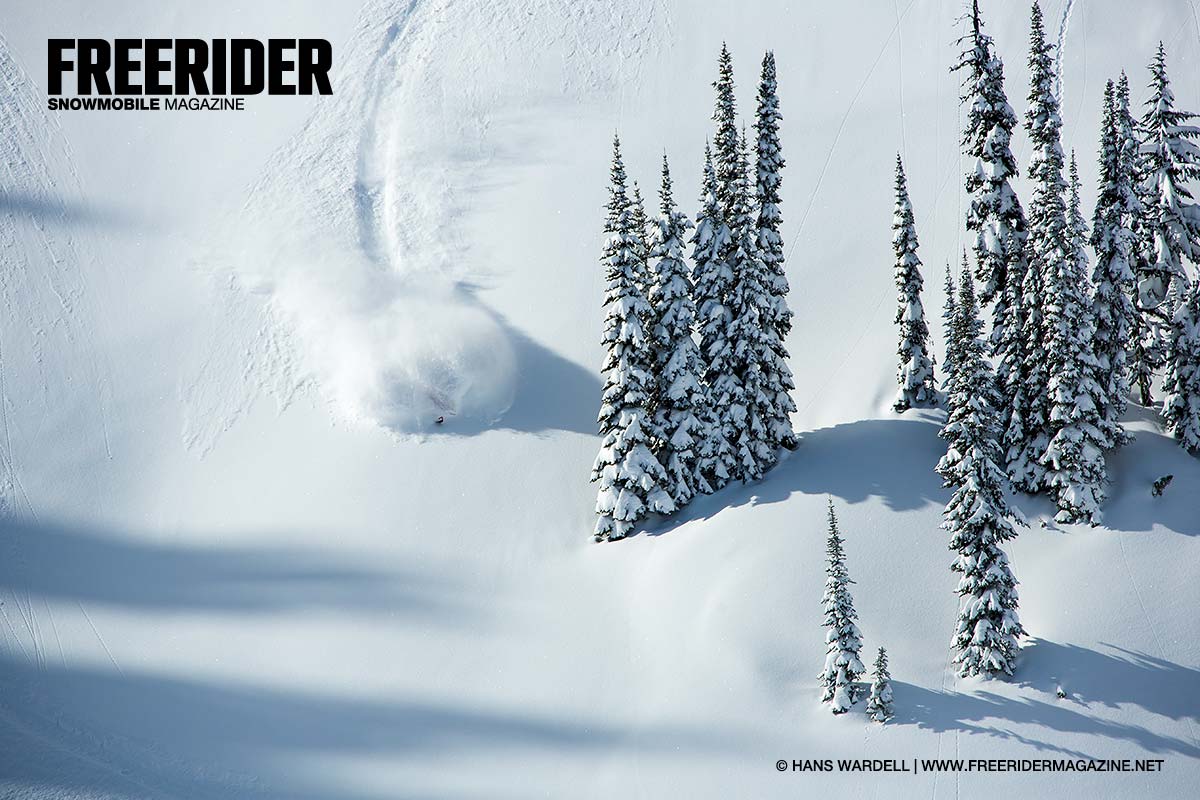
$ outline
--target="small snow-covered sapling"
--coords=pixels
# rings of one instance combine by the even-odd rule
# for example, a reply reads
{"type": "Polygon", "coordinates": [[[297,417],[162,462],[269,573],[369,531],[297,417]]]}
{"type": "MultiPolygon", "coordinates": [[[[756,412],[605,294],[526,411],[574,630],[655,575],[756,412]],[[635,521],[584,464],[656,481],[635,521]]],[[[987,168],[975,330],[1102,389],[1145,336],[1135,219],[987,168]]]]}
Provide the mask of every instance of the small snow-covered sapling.
{"type": "Polygon", "coordinates": [[[880,647],[874,665],[873,681],[866,707],[866,712],[869,717],[882,724],[894,716],[893,697],[891,686],[886,652],[885,648],[880,647]]]}

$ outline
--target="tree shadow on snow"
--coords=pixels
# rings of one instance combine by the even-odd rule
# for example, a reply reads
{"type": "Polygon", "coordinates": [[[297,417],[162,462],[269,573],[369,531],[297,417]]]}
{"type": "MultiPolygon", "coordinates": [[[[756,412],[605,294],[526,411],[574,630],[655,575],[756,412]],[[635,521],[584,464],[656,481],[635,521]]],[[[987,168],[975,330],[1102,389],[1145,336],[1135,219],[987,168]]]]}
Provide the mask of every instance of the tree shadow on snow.
{"type": "Polygon", "coordinates": [[[144,227],[125,212],[89,203],[73,202],[42,193],[36,194],[0,190],[0,214],[11,213],[14,217],[31,219],[46,224],[62,224],[80,227],[106,226],[119,228],[144,227]]]}
{"type": "Polygon", "coordinates": [[[406,564],[355,565],[328,552],[304,551],[298,548],[194,546],[131,537],[107,531],[9,518],[0,519],[0,588],[14,594],[126,607],[158,612],[203,610],[256,612],[302,608],[347,608],[386,611],[433,619],[446,624],[462,624],[484,611],[466,600],[477,593],[459,583],[450,571],[423,565],[420,570],[406,564]]]}
{"type": "MultiPolygon", "coordinates": [[[[38,669],[26,662],[0,658],[0,686],[5,698],[0,713],[0,767],[1,785],[19,787],[36,795],[39,790],[104,794],[139,800],[171,797],[276,800],[365,800],[366,796],[346,787],[336,774],[321,774],[313,756],[340,759],[371,758],[386,760],[392,772],[438,767],[457,772],[467,764],[493,764],[498,757],[516,762],[532,753],[565,757],[571,754],[663,754],[727,752],[731,744],[728,732],[659,725],[639,726],[636,731],[607,721],[545,714],[512,708],[491,709],[471,703],[412,697],[371,698],[281,690],[262,686],[224,685],[187,679],[83,667],[38,669]]],[[[388,797],[467,798],[416,785],[412,778],[391,787],[388,797]]],[[[485,797],[494,800],[507,796],[495,786],[485,797]]]]}
{"type": "Polygon", "coordinates": [[[940,692],[898,681],[893,682],[897,714],[891,724],[911,725],[938,733],[956,731],[1013,741],[1040,750],[1057,752],[1070,757],[1104,757],[1102,753],[1083,753],[1019,733],[1010,726],[1035,726],[1060,733],[1099,736],[1127,743],[1152,753],[1173,753],[1193,758],[1200,757],[1197,743],[1135,725],[1098,718],[1088,712],[1097,705],[1115,709],[1127,703],[1172,720],[1196,719],[1200,700],[1200,671],[1141,654],[1114,648],[1120,655],[1110,655],[1072,645],[1037,640],[1024,649],[1012,685],[1036,691],[1051,701],[1030,697],[1015,698],[984,689],[940,692]],[[1068,696],[1059,700],[1054,694],[1060,683],[1068,696]]]}
{"type": "Polygon", "coordinates": [[[1086,707],[1098,704],[1111,709],[1131,703],[1155,714],[1177,720],[1187,718],[1200,722],[1200,670],[1180,665],[1142,653],[1103,643],[1112,653],[1106,653],[1070,644],[1061,644],[1037,638],[1022,648],[1016,678],[1017,684],[1052,694],[1060,684],[1070,700],[1086,707]]]}
{"type": "Polygon", "coordinates": [[[877,496],[893,511],[905,511],[944,505],[950,498],[934,468],[946,449],[937,435],[941,424],[931,419],[886,418],[855,421],[804,433],[797,451],[788,455],[760,481],[746,484],[733,484],[712,495],[697,497],[687,508],[648,531],[653,535],[664,533],[689,521],[709,518],[729,507],[784,502],[794,494],[830,495],[852,505],[877,496]]]}

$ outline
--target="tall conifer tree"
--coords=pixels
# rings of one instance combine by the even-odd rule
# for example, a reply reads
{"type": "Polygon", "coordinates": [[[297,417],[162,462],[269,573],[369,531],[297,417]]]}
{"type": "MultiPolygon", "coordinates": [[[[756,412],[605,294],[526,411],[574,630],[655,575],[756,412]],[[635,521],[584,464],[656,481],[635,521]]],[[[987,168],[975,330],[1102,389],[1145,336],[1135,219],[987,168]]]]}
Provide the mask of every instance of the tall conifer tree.
{"type": "Polygon", "coordinates": [[[650,249],[652,282],[649,300],[653,313],[653,335],[656,347],[657,400],[655,426],[661,437],[657,454],[668,475],[667,488],[677,509],[686,505],[697,492],[712,492],[698,464],[706,436],[703,421],[707,415],[707,396],[700,377],[701,363],[700,354],[692,335],[696,312],[692,296],[693,288],[684,254],[684,241],[691,225],[686,215],[676,208],[667,158],[664,153],[660,192],[660,215],[655,223],[650,249]]]}
{"type": "Polygon", "coordinates": [[[1140,305],[1151,315],[1157,338],[1162,343],[1157,352],[1164,358],[1175,306],[1189,283],[1184,261],[1200,262],[1200,205],[1196,205],[1187,183],[1200,178],[1200,149],[1194,141],[1200,137],[1200,127],[1188,123],[1197,117],[1193,113],[1177,110],[1166,67],[1165,50],[1161,41],[1151,66],[1151,96],[1146,105],[1147,110],[1141,122],[1144,183],[1142,189],[1148,238],[1152,244],[1151,258],[1138,279],[1140,305]]]}
{"type": "Polygon", "coordinates": [[[621,156],[619,139],[614,135],[610,193],[605,224],[607,237],[602,258],[607,286],[604,303],[606,311],[603,342],[607,350],[603,368],[605,382],[598,422],[603,441],[592,471],[592,480],[601,483],[597,496],[595,538],[613,540],[625,537],[650,512],[668,513],[675,509],[670,494],[663,489],[668,476],[651,450],[654,442],[649,410],[653,400],[653,379],[656,358],[651,329],[653,313],[639,285],[639,248],[643,243],[637,234],[634,207],[627,194],[625,170],[621,156]]]}
{"type": "Polygon", "coordinates": [[[787,302],[789,286],[785,271],[785,252],[780,231],[782,223],[780,188],[782,183],[782,170],[785,165],[779,134],[781,115],[779,105],[775,58],[773,52],[768,51],[763,58],[758,94],[756,121],[757,144],[756,149],[757,163],[755,189],[758,212],[757,224],[759,249],[767,274],[767,284],[771,299],[768,333],[771,350],[764,362],[765,370],[763,388],[771,402],[770,412],[766,420],[768,442],[773,448],[784,447],[792,450],[798,442],[789,416],[797,410],[790,392],[795,388],[793,376],[787,362],[786,338],[792,327],[792,314],[787,302]]]}
{"type": "Polygon", "coordinates": [[[1174,315],[1164,387],[1163,414],[1167,431],[1173,435],[1184,449],[1193,454],[1200,455],[1200,281],[1194,281],[1181,301],[1174,315]]]}
{"type": "Polygon", "coordinates": [[[955,384],[949,399],[949,418],[940,435],[949,446],[937,469],[954,493],[945,510],[943,527],[951,533],[950,548],[959,554],[950,568],[962,575],[957,590],[962,602],[952,643],[956,651],[955,661],[962,676],[1012,674],[1020,636],[1025,633],[1018,619],[1016,583],[1001,545],[1017,535],[1008,519],[1012,514],[1004,498],[1007,481],[1000,463],[1000,452],[997,442],[1000,432],[999,416],[994,405],[994,381],[979,334],[981,330],[970,271],[964,269],[960,284],[955,323],[956,349],[955,384]]]}
{"type": "Polygon", "coordinates": [[[1020,296],[1025,268],[1024,248],[1027,228],[1024,212],[1010,184],[1019,171],[1010,144],[1017,118],[1007,99],[1004,87],[1003,63],[995,51],[993,40],[984,31],[978,1],[974,0],[971,11],[971,31],[959,42],[963,49],[955,69],[965,73],[961,100],[967,111],[967,119],[962,138],[962,147],[970,165],[965,182],[970,201],[967,214],[967,229],[975,234],[973,248],[976,261],[976,274],[981,283],[980,300],[984,306],[993,304],[991,344],[998,359],[1000,389],[1007,394],[1011,389],[1010,371],[1020,368],[1020,354],[1010,351],[1020,339],[1020,296]]]}
{"type": "Polygon", "coordinates": [[[712,119],[717,125],[713,141],[713,157],[716,174],[717,192],[725,219],[731,220],[735,214],[738,202],[737,187],[742,178],[741,171],[742,158],[740,137],[738,128],[732,58],[727,47],[723,42],[718,63],[718,76],[712,85],[717,96],[712,119]]]}
{"type": "MultiPolygon", "coordinates": [[[[963,438],[975,430],[966,428],[955,420],[978,410],[971,404],[976,403],[989,409],[995,415],[999,397],[996,386],[984,384],[977,368],[970,363],[975,354],[967,351],[976,346],[980,348],[978,356],[987,368],[985,378],[992,375],[986,354],[986,346],[982,343],[983,325],[979,315],[969,261],[964,250],[958,291],[948,335],[948,351],[952,356],[954,365],[953,378],[947,393],[948,421],[939,434],[947,443],[947,452],[935,467],[947,488],[957,487],[960,476],[960,463],[973,443],[963,438]],[[963,308],[968,300],[971,308],[963,308]]],[[[998,447],[1000,424],[989,415],[986,419],[995,424],[997,429],[992,445],[998,447]]]]}
{"type": "Polygon", "coordinates": [[[897,379],[899,387],[892,409],[902,412],[910,408],[934,405],[936,401],[933,364],[928,352],[928,327],[921,298],[923,280],[920,270],[921,263],[917,254],[918,244],[914,217],[901,158],[897,155],[895,181],[895,207],[893,219],[893,247],[896,259],[894,275],[898,291],[898,306],[895,319],[899,332],[898,358],[899,364],[897,379]]]}
{"type": "Polygon", "coordinates": [[[635,179],[632,183],[632,196],[630,209],[631,215],[631,229],[635,244],[636,262],[636,268],[638,279],[638,285],[644,296],[648,297],[652,283],[648,262],[651,230],[648,217],[638,183],[635,179]]]}
{"type": "Polygon", "coordinates": [[[1097,257],[1092,279],[1095,287],[1091,314],[1095,327],[1093,350],[1097,364],[1097,381],[1101,389],[1101,417],[1104,433],[1116,447],[1129,440],[1120,420],[1127,407],[1127,397],[1130,390],[1128,367],[1128,345],[1135,326],[1136,311],[1132,302],[1134,283],[1132,265],[1135,242],[1132,224],[1140,206],[1135,189],[1131,155],[1124,144],[1118,99],[1113,80],[1108,80],[1105,89],[1099,160],[1100,187],[1093,219],[1091,242],[1097,257]]]}
{"type": "Polygon", "coordinates": [[[746,166],[737,121],[732,59],[727,47],[723,42],[718,62],[718,76],[713,85],[716,95],[713,120],[716,124],[712,153],[714,193],[726,234],[713,239],[716,247],[710,255],[720,261],[709,265],[720,295],[711,292],[697,277],[697,291],[707,298],[720,296],[719,313],[715,304],[707,314],[702,304],[702,348],[706,361],[706,380],[712,409],[730,449],[725,465],[729,480],[745,480],[760,476],[757,431],[748,431],[751,420],[748,404],[756,403],[761,382],[757,373],[753,374],[749,400],[744,382],[747,355],[734,324],[744,325],[744,266],[758,256],[752,228],[752,212],[747,201],[746,166]],[[751,232],[749,243],[744,234],[751,232]]]}
{"type": "Polygon", "coordinates": [[[1140,125],[1131,112],[1129,81],[1122,71],[1118,84],[1116,96],[1116,114],[1121,146],[1128,161],[1134,187],[1134,202],[1130,227],[1133,235],[1131,255],[1131,267],[1134,277],[1131,300],[1135,310],[1127,348],[1131,386],[1136,387],[1140,403],[1148,408],[1152,403],[1152,384],[1156,369],[1162,365],[1165,355],[1162,341],[1158,338],[1154,315],[1155,311],[1144,307],[1139,286],[1143,278],[1150,275],[1155,261],[1152,216],[1154,202],[1152,197],[1144,197],[1146,187],[1145,160],[1141,154],[1140,125]]]}
{"type": "Polygon", "coordinates": [[[1179,285],[1188,283],[1183,260],[1200,261],[1200,206],[1195,202],[1187,184],[1200,178],[1200,127],[1188,123],[1198,115],[1177,109],[1166,68],[1165,51],[1161,41],[1155,59],[1151,66],[1151,97],[1146,103],[1147,111],[1142,120],[1143,143],[1140,149],[1143,157],[1146,192],[1152,199],[1150,206],[1155,259],[1140,287],[1147,308],[1154,300],[1166,299],[1172,282],[1179,285]]]}
{"type": "Polygon", "coordinates": [[[745,481],[759,479],[774,462],[776,452],[768,440],[767,423],[775,406],[764,387],[766,366],[773,354],[769,320],[773,304],[767,286],[767,274],[758,247],[756,218],[749,179],[749,142],[743,135],[733,193],[735,199],[733,215],[729,220],[733,241],[729,263],[733,278],[728,302],[732,318],[729,330],[732,366],[740,394],[732,395],[723,421],[726,434],[737,455],[737,465],[731,477],[745,481]]]}
{"type": "Polygon", "coordinates": [[[1067,226],[1068,257],[1048,276],[1046,318],[1047,349],[1044,355],[1050,367],[1049,393],[1052,406],[1048,429],[1050,438],[1043,459],[1048,489],[1055,498],[1059,510],[1055,520],[1064,523],[1099,522],[1107,478],[1103,452],[1113,445],[1104,432],[1103,392],[1096,379],[1100,367],[1093,353],[1094,324],[1087,289],[1086,226],[1080,208],[1078,172],[1073,152],[1070,163],[1070,184],[1067,226]]]}
{"type": "Polygon", "coordinates": [[[1034,187],[1028,220],[1029,233],[1027,251],[1029,262],[1022,289],[1022,320],[1025,342],[1019,390],[1023,395],[1017,399],[1022,429],[1018,438],[1011,430],[1017,416],[1010,417],[1008,461],[1009,474],[1015,485],[1026,492],[1038,492],[1047,487],[1043,457],[1050,440],[1051,401],[1049,388],[1050,376],[1046,353],[1048,337],[1046,311],[1050,303],[1049,294],[1054,277],[1069,272],[1069,235],[1064,194],[1067,186],[1063,176],[1064,159],[1060,141],[1061,125],[1058,100],[1055,94],[1055,70],[1054,47],[1046,40],[1040,4],[1032,5],[1029,65],[1032,79],[1025,125],[1034,148],[1028,175],[1034,187]]]}
{"type": "Polygon", "coordinates": [[[732,315],[728,304],[733,282],[733,275],[727,256],[731,247],[732,237],[720,202],[718,182],[710,148],[706,145],[700,209],[693,238],[693,264],[694,304],[697,310],[697,331],[700,343],[701,371],[708,401],[703,421],[705,437],[699,459],[703,476],[713,491],[722,488],[737,471],[737,460],[722,423],[729,413],[729,406],[740,399],[741,391],[733,371],[732,352],[729,336],[732,315]]]}

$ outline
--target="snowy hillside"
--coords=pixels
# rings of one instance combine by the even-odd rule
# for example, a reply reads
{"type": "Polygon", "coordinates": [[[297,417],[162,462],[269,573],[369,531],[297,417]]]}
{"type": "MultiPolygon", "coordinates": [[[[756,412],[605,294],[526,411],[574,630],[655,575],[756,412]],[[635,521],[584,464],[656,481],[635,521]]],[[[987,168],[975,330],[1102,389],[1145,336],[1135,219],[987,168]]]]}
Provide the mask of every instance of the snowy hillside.
{"type": "MultiPolygon", "coordinates": [[[[956,60],[963,7],[952,0],[799,4],[775,0],[723,4],[478,0],[177,4],[52,2],[0,9],[0,779],[0,797],[104,800],[807,796],[819,788],[871,797],[1190,797],[1200,776],[1200,464],[1161,432],[1156,411],[1132,406],[1127,424],[1137,439],[1108,460],[1113,481],[1102,527],[1058,526],[1045,498],[1016,500],[1031,523],[1009,547],[1029,636],[1013,681],[957,679],[948,647],[959,606],[941,516],[949,496],[936,473],[944,411],[889,412],[896,386],[891,181],[897,152],[903,154],[925,268],[925,308],[936,318],[943,267],[967,247],[956,60]],[[783,231],[795,324],[789,339],[801,445],[760,483],[729,487],[625,542],[592,543],[603,274],[598,262],[612,134],[619,131],[630,174],[650,197],[665,147],[683,210],[695,214],[720,42],[732,51],[740,111],[748,123],[761,53],[775,50],[783,115],[783,231]],[[45,39],[83,37],[322,37],[335,45],[332,97],[248,97],[244,113],[45,112],[45,39]],[[888,647],[897,717],[884,727],[819,705],[826,502],[838,509],[866,652],[888,647]],[[1162,772],[1115,774],[777,772],[780,758],[1164,758],[1162,772]],[[1153,480],[1175,475],[1163,498],[1149,496],[1153,480]]],[[[1062,44],[1063,146],[1077,149],[1090,218],[1103,83],[1125,68],[1139,104],[1154,47],[1164,40],[1179,106],[1200,111],[1200,13],[1190,0],[1153,0],[1132,13],[1117,0],[1045,0],[1048,29],[1062,44]]],[[[984,3],[1017,115],[1026,105],[1028,6],[984,3]]],[[[1030,148],[1021,134],[1013,148],[1024,171],[1030,148]]]]}

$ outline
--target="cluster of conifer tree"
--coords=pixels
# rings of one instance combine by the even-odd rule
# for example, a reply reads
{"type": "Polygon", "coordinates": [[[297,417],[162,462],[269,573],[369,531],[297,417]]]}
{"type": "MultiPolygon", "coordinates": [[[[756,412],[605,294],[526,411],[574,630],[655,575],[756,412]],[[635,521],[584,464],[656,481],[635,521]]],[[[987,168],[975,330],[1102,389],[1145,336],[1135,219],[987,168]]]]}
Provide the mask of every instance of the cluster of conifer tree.
{"type": "Polygon", "coordinates": [[[659,215],[649,221],[636,182],[630,191],[617,137],[614,141],[602,261],[606,276],[604,390],[598,421],[603,441],[591,475],[598,483],[596,540],[613,540],[625,537],[650,513],[668,514],[683,507],[698,493],[712,493],[733,480],[757,480],[776,463],[780,448],[793,448],[797,440],[791,424],[793,382],[783,342],[791,326],[779,204],[783,159],[779,139],[780,115],[774,53],[764,55],[758,91],[754,141],[738,126],[731,55],[723,45],[716,82],[715,135],[705,150],[700,209],[694,225],[676,206],[666,155],[662,162],[659,215]],[[691,256],[684,254],[690,230],[691,256]]]}
{"type": "MultiPolygon", "coordinates": [[[[1016,583],[1000,545],[1015,536],[1004,494],[1009,485],[1028,493],[1046,493],[1057,502],[1057,522],[1098,524],[1108,481],[1104,455],[1131,439],[1120,422],[1135,387],[1141,404],[1151,405],[1154,380],[1161,374],[1164,427],[1189,451],[1200,452],[1200,283],[1184,264],[1200,264],[1200,210],[1186,184],[1200,178],[1200,128],[1188,123],[1196,115],[1175,109],[1162,43],[1150,65],[1149,97],[1140,120],[1131,111],[1127,76],[1106,83],[1099,149],[1099,189],[1090,231],[1082,211],[1076,158],[1064,159],[1054,46],[1046,40],[1040,5],[1032,6],[1029,61],[1031,81],[1024,127],[1033,149],[1026,175],[1033,185],[1026,214],[1009,181],[1018,174],[1010,144],[1017,120],[1004,92],[1003,65],[974,0],[957,70],[964,74],[962,101],[968,113],[961,143],[969,163],[967,229],[973,236],[974,270],[965,251],[958,289],[947,269],[945,319],[947,335],[940,382],[950,414],[941,434],[948,448],[937,469],[955,493],[945,512],[963,604],[955,640],[962,674],[1011,674],[1019,635],[1016,583]],[[991,334],[985,336],[980,307],[991,308],[991,334]]],[[[899,389],[894,407],[899,411],[936,402],[915,229],[903,167],[897,160],[894,229],[899,306],[899,389]]]]}
{"type": "Polygon", "coordinates": [[[883,724],[894,715],[894,707],[886,649],[880,646],[874,665],[874,673],[869,692],[859,681],[866,669],[858,656],[863,646],[861,631],[856,623],[857,615],[848,585],[852,582],[846,564],[844,545],[831,499],[828,508],[828,521],[826,581],[822,602],[825,615],[823,625],[826,629],[826,660],[818,678],[822,686],[822,702],[827,703],[835,715],[847,712],[863,697],[867,697],[866,713],[872,719],[883,724]]]}

